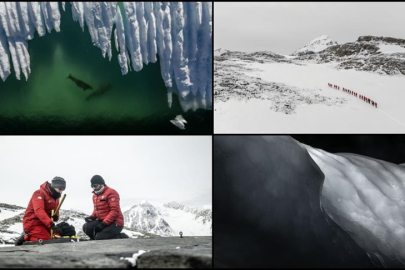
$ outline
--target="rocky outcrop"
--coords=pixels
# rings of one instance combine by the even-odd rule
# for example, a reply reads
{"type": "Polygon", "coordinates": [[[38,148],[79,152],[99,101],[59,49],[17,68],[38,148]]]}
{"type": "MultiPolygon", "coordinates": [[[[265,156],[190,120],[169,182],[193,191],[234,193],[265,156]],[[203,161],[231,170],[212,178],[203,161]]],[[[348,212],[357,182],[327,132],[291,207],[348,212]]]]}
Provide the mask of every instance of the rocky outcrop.
{"type": "Polygon", "coordinates": [[[358,42],[376,42],[380,43],[382,42],[387,44],[400,45],[405,45],[405,41],[404,39],[400,39],[388,37],[367,36],[360,36],[357,41],[358,42]]]}
{"type": "Polygon", "coordinates": [[[346,43],[341,45],[336,45],[328,48],[320,54],[322,56],[329,55],[337,57],[347,57],[356,55],[357,56],[362,55],[366,56],[381,53],[377,51],[380,49],[376,46],[371,44],[357,43],[346,43]]]}
{"type": "Polygon", "coordinates": [[[124,239],[92,241],[37,245],[27,245],[12,247],[6,247],[0,248],[0,268],[113,268],[134,268],[136,263],[137,268],[161,268],[212,267],[212,237],[163,237],[144,239],[124,239]],[[148,252],[136,256],[141,250],[148,252]]]}
{"type": "Polygon", "coordinates": [[[295,114],[295,109],[302,104],[324,104],[329,106],[342,104],[348,101],[344,98],[332,98],[321,95],[317,91],[309,89],[301,89],[297,87],[285,85],[286,84],[263,81],[259,78],[246,75],[246,71],[253,71],[253,69],[246,67],[245,63],[228,61],[222,62],[218,62],[214,61],[214,98],[215,102],[225,102],[232,99],[236,99],[242,101],[246,101],[253,99],[269,100],[269,109],[278,112],[289,114],[295,114]]]}
{"type": "Polygon", "coordinates": [[[218,56],[214,56],[214,60],[217,61],[223,61],[231,59],[237,59],[249,62],[257,62],[259,63],[270,62],[289,63],[293,63],[289,60],[285,56],[268,51],[262,51],[250,53],[241,52],[237,51],[228,51],[218,56]]]}
{"type": "Polygon", "coordinates": [[[22,210],[26,208],[20,206],[7,204],[3,203],[0,203],[0,208],[6,208],[8,210],[22,210]]]}
{"type": "Polygon", "coordinates": [[[405,53],[382,53],[378,45],[385,44],[403,46],[405,45],[405,40],[386,37],[381,37],[365,36],[360,38],[355,42],[332,46],[317,54],[300,56],[296,58],[296,60],[305,61],[314,61],[320,63],[337,62],[336,68],[341,69],[353,69],[361,71],[368,71],[377,73],[383,75],[405,75],[405,53]]]}

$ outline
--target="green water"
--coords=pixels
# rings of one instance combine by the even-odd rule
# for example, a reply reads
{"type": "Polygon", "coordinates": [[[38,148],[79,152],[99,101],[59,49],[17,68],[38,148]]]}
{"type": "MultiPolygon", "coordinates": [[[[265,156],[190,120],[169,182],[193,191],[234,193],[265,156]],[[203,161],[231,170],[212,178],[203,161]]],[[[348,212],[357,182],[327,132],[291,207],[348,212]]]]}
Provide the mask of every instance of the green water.
{"type": "Polygon", "coordinates": [[[112,38],[112,57],[110,62],[107,53],[103,59],[100,48],[92,45],[91,38],[86,25],[83,32],[78,22],[73,22],[70,3],[66,3],[65,11],[61,10],[61,21],[60,32],[53,31],[40,38],[36,32],[34,39],[28,42],[31,72],[27,82],[22,72],[20,81],[16,79],[14,69],[5,82],[0,81],[0,133],[7,134],[170,134],[212,134],[212,111],[202,110],[183,112],[174,94],[172,108],[168,108],[167,97],[167,90],[160,73],[160,63],[148,63],[140,72],[131,71],[123,76],[118,61],[114,38],[112,38]],[[180,130],[168,121],[181,113],[188,122],[185,130],[180,130]],[[71,80],[67,78],[69,74],[91,85],[94,89],[84,91],[71,80]],[[89,95],[100,87],[108,84],[112,85],[110,90],[99,96],[86,100],[89,95]]]}

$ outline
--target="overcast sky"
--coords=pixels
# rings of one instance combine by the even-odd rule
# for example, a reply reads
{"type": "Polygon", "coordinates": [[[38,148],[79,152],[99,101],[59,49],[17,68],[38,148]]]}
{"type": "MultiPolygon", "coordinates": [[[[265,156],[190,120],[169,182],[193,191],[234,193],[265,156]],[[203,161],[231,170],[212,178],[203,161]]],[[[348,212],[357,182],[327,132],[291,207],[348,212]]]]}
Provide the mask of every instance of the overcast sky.
{"type": "Polygon", "coordinates": [[[68,186],[63,194],[67,195],[61,209],[80,210],[89,214],[93,211],[92,194],[90,180],[93,175],[98,174],[103,177],[107,185],[114,189],[119,193],[121,200],[121,207],[123,211],[144,200],[155,202],[167,202],[174,201],[193,206],[212,205],[212,136],[0,136],[0,154],[1,203],[13,204],[26,207],[33,193],[46,181],[50,181],[56,176],[64,177],[68,186]]]}
{"type": "Polygon", "coordinates": [[[232,3],[214,2],[214,49],[222,48],[234,51],[252,52],[266,50],[281,54],[290,54],[304,46],[317,37],[323,35],[327,35],[339,44],[356,41],[359,36],[369,35],[384,36],[405,39],[405,2],[302,2],[232,3]]]}

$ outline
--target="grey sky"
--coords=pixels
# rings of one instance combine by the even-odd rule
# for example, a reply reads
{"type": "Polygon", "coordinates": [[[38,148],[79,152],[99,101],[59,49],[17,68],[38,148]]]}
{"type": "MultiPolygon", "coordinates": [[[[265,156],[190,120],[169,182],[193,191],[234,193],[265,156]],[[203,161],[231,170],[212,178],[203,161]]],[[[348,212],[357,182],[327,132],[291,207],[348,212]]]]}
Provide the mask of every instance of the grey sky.
{"type": "Polygon", "coordinates": [[[123,212],[143,200],[148,200],[152,202],[164,202],[175,201],[193,206],[212,205],[212,136],[0,136],[0,159],[1,203],[15,204],[21,206],[26,207],[33,193],[45,181],[51,181],[54,176],[61,176],[66,180],[67,186],[64,194],[68,194],[61,209],[76,209],[90,214],[93,208],[90,180],[93,175],[98,174],[103,177],[107,185],[116,190],[120,195],[123,212]]]}
{"type": "Polygon", "coordinates": [[[405,39],[405,18],[404,14],[405,8],[405,2],[299,2],[237,3],[222,3],[214,2],[214,49],[224,48],[228,50],[250,52],[266,50],[281,54],[290,54],[302,47],[318,36],[327,35],[339,44],[356,41],[359,36],[369,35],[385,36],[405,39]]]}

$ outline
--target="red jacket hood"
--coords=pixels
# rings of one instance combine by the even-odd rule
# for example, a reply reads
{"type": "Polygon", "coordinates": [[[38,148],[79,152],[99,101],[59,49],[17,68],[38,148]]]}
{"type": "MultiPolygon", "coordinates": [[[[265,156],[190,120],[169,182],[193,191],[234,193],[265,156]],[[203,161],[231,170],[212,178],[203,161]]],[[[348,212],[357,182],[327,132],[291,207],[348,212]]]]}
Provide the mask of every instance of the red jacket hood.
{"type": "Polygon", "coordinates": [[[50,189],[48,184],[50,183],[47,181],[45,182],[44,183],[40,185],[40,188],[46,191],[48,195],[49,194],[51,196],[53,195],[50,189]]]}

